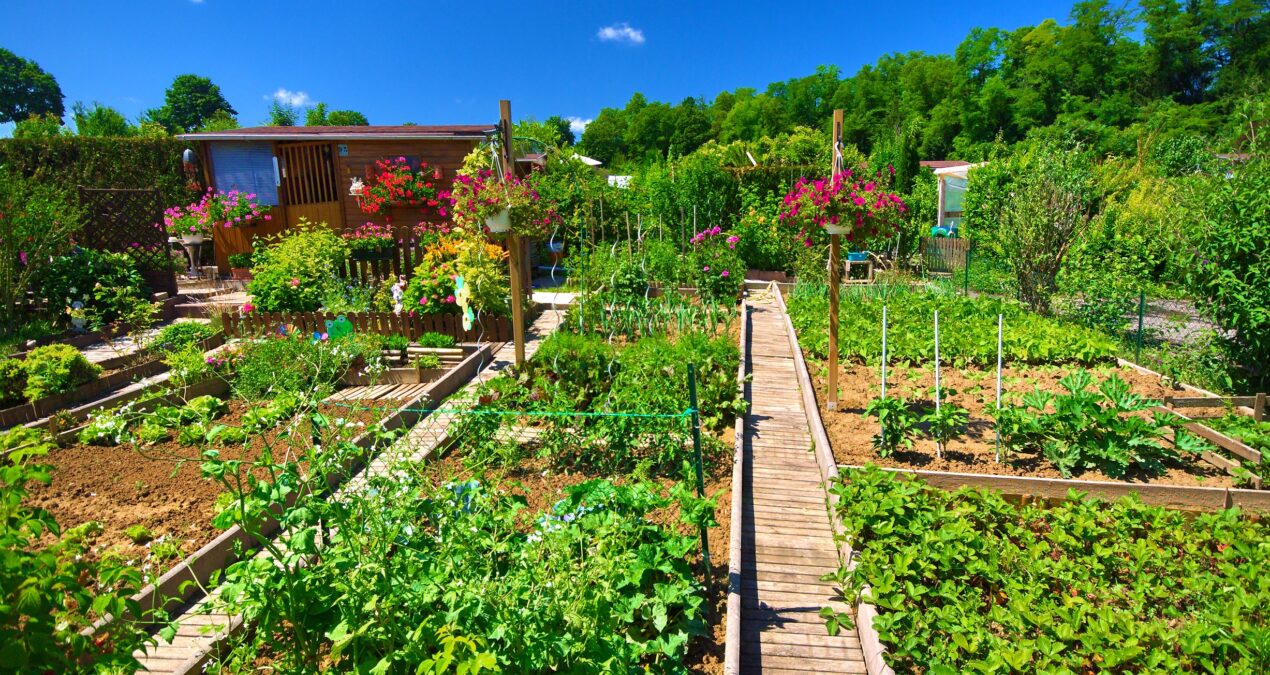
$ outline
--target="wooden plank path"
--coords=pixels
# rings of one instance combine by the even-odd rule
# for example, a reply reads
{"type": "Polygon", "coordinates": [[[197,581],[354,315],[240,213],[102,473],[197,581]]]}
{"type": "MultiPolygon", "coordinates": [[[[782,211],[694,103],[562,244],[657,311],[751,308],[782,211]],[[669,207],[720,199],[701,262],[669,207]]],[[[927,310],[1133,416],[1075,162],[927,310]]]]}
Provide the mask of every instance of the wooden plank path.
{"type": "Polygon", "coordinates": [[[815,457],[783,313],[777,304],[760,294],[752,299],[747,354],[753,378],[746,388],[750,409],[745,421],[741,589],[741,673],[867,673],[859,638],[854,630],[843,630],[836,636],[829,636],[818,612],[827,605],[846,612],[848,607],[838,601],[834,585],[819,578],[839,568],[839,559],[826,506],[826,494],[815,457]]]}
{"type": "MultiPolygon", "coordinates": [[[[225,633],[238,630],[242,622],[241,617],[227,615],[217,607],[219,588],[209,594],[201,596],[174,612],[179,628],[174,640],[169,642],[161,638],[144,653],[137,653],[143,672],[174,674],[199,672],[208,660],[210,652],[225,633]]],[[[424,418],[406,436],[372,460],[367,470],[351,479],[341,491],[357,490],[364,486],[368,476],[387,473],[396,462],[417,461],[424,458],[447,439],[449,425],[456,415],[449,413],[433,413],[424,418]]],[[[466,387],[454,396],[447,405],[461,406],[466,395],[474,391],[477,385],[490,379],[514,363],[514,345],[507,343],[495,352],[492,361],[481,370],[466,387]]],[[[530,358],[543,340],[556,329],[564,315],[564,310],[546,309],[526,332],[525,358],[530,358]]]]}

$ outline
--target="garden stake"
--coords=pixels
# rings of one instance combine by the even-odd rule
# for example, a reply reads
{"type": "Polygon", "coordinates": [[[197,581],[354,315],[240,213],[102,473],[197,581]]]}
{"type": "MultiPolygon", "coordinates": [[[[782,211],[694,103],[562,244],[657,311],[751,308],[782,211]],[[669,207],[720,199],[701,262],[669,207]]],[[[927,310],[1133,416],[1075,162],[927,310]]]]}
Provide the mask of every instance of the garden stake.
{"type": "MultiPolygon", "coordinates": [[[[698,408],[696,380],[696,366],[693,362],[688,367],[688,378],[691,413],[692,434],[694,450],[694,462],[698,496],[704,498],[705,493],[704,484],[700,435],[700,422],[698,408]]],[[[708,540],[707,528],[701,527],[701,540],[705,579],[709,579],[711,567],[708,540]]]]}
{"type": "MultiPolygon", "coordinates": [[[[998,347],[997,370],[996,393],[996,409],[999,413],[1001,406],[1002,361],[1003,325],[1003,314],[998,314],[998,347]]],[[[994,426],[996,453],[996,463],[1000,463],[1001,458],[1000,447],[1000,439],[999,428],[994,421],[994,426]]]]}
{"type": "MultiPolygon", "coordinates": [[[[934,310],[934,317],[935,362],[935,409],[937,415],[940,410],[940,367],[938,310],[934,310]]],[[[937,458],[942,458],[942,441],[937,441],[937,458]]]]}
{"type": "Polygon", "coordinates": [[[1145,310],[1145,292],[1140,290],[1139,307],[1139,316],[1135,355],[1135,363],[1141,363],[1141,357],[1140,357],[1143,341],[1144,318],[1145,310]]]}
{"type": "MultiPolygon", "coordinates": [[[[881,398],[886,399],[886,391],[887,379],[886,375],[887,357],[887,306],[884,304],[882,313],[881,366],[881,398]]],[[[881,434],[885,439],[885,424],[880,422],[881,434]]]]}

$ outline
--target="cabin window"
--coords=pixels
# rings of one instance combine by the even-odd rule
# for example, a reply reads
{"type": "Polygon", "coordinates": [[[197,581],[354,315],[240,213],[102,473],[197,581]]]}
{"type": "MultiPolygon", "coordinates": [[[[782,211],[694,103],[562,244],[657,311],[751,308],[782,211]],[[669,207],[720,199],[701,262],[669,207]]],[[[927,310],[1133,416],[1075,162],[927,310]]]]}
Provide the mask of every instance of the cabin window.
{"type": "Polygon", "coordinates": [[[223,193],[232,190],[255,194],[260,203],[274,206],[278,205],[278,177],[271,144],[246,142],[218,142],[210,144],[210,149],[214,186],[223,193]]]}

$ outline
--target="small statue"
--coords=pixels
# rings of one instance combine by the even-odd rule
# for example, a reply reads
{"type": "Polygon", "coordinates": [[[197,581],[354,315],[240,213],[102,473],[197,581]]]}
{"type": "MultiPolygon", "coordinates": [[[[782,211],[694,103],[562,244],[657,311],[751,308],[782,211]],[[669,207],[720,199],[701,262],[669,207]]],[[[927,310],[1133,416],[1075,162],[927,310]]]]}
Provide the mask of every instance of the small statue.
{"type": "Polygon", "coordinates": [[[399,313],[403,310],[403,301],[406,282],[404,275],[399,275],[396,283],[390,289],[393,305],[393,311],[399,313]]]}
{"type": "Polygon", "coordinates": [[[351,184],[349,192],[351,196],[359,197],[363,195],[364,191],[364,184],[361,178],[355,177],[351,179],[351,184]]]}

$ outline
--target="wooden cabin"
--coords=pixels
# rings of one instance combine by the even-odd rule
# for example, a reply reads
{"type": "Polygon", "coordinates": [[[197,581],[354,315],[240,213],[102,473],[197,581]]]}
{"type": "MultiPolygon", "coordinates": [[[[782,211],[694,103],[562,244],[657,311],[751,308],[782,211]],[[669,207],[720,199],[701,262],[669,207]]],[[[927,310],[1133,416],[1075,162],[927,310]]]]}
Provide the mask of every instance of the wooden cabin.
{"type": "Polygon", "coordinates": [[[466,155],[495,132],[495,125],[450,125],[428,126],[395,126],[257,127],[185,134],[178,138],[197,143],[206,182],[222,192],[234,189],[256,194],[260,202],[273,207],[271,221],[245,227],[217,228],[213,236],[216,263],[222,273],[229,271],[227,255],[250,251],[254,239],[279,232],[298,223],[302,216],[313,222],[324,222],[334,229],[354,228],[368,221],[383,223],[388,219],[401,226],[442,219],[431,209],[394,206],[389,216],[365,214],[349,190],[354,178],[364,179],[377,160],[404,157],[415,167],[421,162],[441,171],[440,188],[447,189],[466,155]]]}

